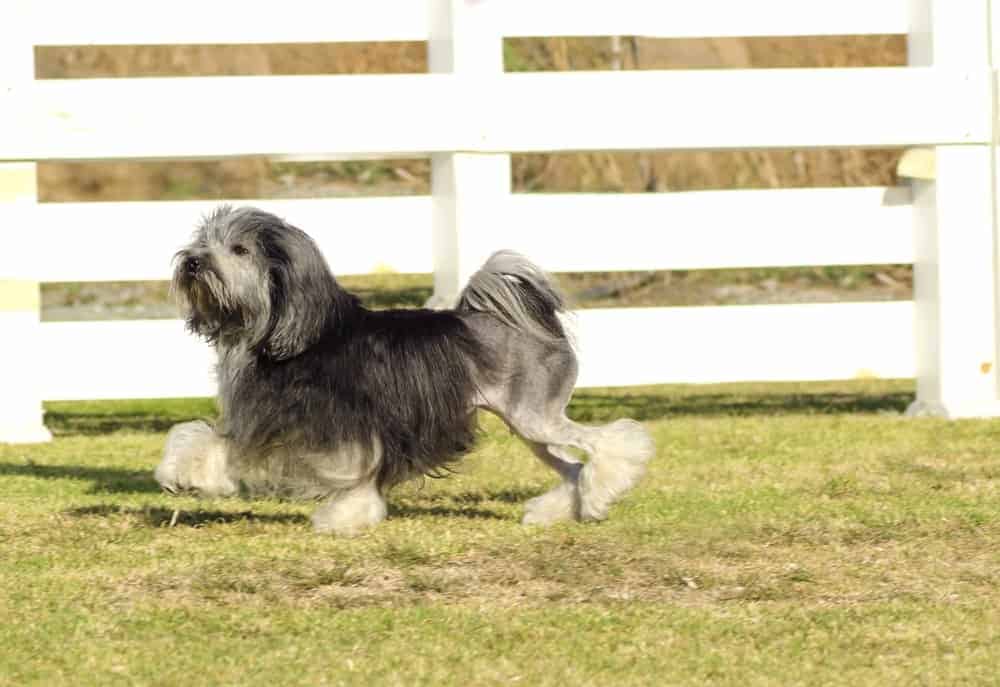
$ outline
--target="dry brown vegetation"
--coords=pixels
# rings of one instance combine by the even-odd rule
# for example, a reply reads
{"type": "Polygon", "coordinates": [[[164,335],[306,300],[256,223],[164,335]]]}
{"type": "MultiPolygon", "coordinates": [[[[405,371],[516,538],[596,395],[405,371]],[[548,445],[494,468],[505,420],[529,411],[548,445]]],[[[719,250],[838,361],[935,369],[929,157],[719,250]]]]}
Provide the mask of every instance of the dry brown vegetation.
{"type": "MultiPolygon", "coordinates": [[[[513,183],[518,191],[624,191],[867,185],[892,183],[897,156],[895,151],[818,150],[800,151],[592,153],[514,156],[513,183]]],[[[48,201],[319,196],[365,193],[424,193],[428,188],[429,170],[426,160],[383,161],[366,163],[274,163],[264,158],[201,162],[44,164],[39,169],[41,198],[48,201]]],[[[510,39],[505,46],[506,67],[511,71],[608,69],[616,59],[623,69],[823,67],[891,66],[906,63],[906,44],[903,36],[675,40],[625,39],[621,55],[613,55],[610,39],[510,39]]],[[[324,74],[425,72],[426,52],[424,43],[380,43],[229,46],[174,46],[50,47],[37,50],[37,73],[40,78],[145,77],[185,75],[324,74]]],[[[401,111],[418,104],[400,103],[401,111]]]]}

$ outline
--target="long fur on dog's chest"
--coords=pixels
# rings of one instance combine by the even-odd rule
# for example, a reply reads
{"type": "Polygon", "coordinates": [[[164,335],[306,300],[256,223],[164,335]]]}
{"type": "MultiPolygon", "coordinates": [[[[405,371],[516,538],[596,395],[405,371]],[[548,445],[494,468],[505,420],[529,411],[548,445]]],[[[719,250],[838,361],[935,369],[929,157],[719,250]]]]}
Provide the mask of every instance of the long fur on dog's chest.
{"type": "Polygon", "coordinates": [[[220,351],[222,434],[247,454],[265,455],[271,452],[336,455],[339,451],[363,449],[371,460],[377,460],[379,486],[389,486],[418,474],[433,475],[472,446],[476,434],[473,401],[477,390],[474,379],[483,379],[494,367],[488,350],[476,339],[457,313],[421,310],[373,311],[359,308],[351,317],[325,332],[319,341],[300,355],[278,362],[264,355],[256,355],[249,366],[233,352],[220,351]],[[304,417],[317,419],[303,424],[304,417]]]}

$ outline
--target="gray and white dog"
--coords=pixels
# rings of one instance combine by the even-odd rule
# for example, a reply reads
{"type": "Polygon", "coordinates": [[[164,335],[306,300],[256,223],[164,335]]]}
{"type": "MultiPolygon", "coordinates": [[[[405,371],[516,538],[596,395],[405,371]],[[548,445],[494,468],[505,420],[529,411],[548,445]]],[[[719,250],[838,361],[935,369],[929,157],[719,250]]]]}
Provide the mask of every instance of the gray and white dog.
{"type": "Polygon", "coordinates": [[[387,517],[386,494],[395,485],[411,477],[438,474],[474,444],[476,409],[483,408],[498,414],[562,480],[556,488],[527,502],[524,523],[605,519],[610,505],[637,482],[655,448],[641,424],[624,419],[599,427],[579,425],[564,415],[577,376],[577,360],[559,317],[565,304],[545,274],[525,258],[508,250],[495,253],[469,281],[454,310],[369,310],[338,284],[311,237],[274,215],[256,209],[222,206],[204,220],[190,244],[175,255],[174,286],[185,308],[188,329],[212,342],[217,352],[220,416],[215,426],[197,420],[172,427],[155,478],[169,492],[195,491],[205,495],[268,495],[323,499],[312,520],[316,530],[353,535],[387,517]],[[582,464],[572,450],[583,451],[590,459],[582,464]]]}

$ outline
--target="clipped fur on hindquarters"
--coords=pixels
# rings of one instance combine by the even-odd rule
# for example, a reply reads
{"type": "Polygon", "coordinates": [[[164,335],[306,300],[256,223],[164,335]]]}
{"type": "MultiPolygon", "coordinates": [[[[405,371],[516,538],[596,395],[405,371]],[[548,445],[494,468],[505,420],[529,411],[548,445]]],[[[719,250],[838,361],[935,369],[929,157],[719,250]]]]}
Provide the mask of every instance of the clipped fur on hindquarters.
{"type": "Polygon", "coordinates": [[[514,393],[507,392],[508,400],[493,407],[520,433],[537,442],[582,448],[589,454],[589,460],[569,481],[528,503],[525,519],[527,523],[546,523],[566,519],[601,520],[606,519],[610,506],[637,483],[655,452],[653,441],[643,426],[633,420],[621,420],[601,427],[586,427],[561,419],[575,381],[576,357],[559,317],[565,307],[564,300],[545,273],[523,256],[511,251],[500,251],[493,254],[472,278],[460,297],[458,309],[492,313],[509,327],[533,337],[544,345],[538,354],[548,370],[563,361],[566,373],[557,377],[558,384],[544,386],[539,389],[529,388],[535,382],[522,379],[513,383],[521,387],[514,393]],[[512,407],[511,398],[533,398],[529,411],[512,407]],[[519,426],[525,414],[535,418],[535,427],[519,426]],[[573,362],[565,366],[567,358],[573,362]]]}

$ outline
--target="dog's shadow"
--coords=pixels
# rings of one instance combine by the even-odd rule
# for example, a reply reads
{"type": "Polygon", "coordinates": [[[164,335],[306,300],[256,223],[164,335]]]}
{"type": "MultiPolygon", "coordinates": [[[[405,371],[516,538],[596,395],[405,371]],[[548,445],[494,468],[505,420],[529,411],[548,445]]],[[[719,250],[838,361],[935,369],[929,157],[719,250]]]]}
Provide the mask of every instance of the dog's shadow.
{"type": "Polygon", "coordinates": [[[454,507],[438,505],[430,506],[424,506],[411,504],[397,505],[389,503],[389,517],[410,518],[435,517],[462,518],[476,520],[504,520],[509,519],[502,514],[482,508],[464,507],[454,507]]]}
{"type": "MultiPolygon", "coordinates": [[[[390,517],[414,518],[427,517],[449,517],[479,520],[485,519],[506,520],[509,516],[489,508],[489,503],[520,504],[542,492],[538,489],[513,488],[488,490],[480,492],[465,491],[454,494],[428,494],[423,497],[408,496],[395,503],[390,499],[389,512],[390,517]]],[[[153,478],[152,471],[76,465],[45,465],[29,463],[0,463],[0,476],[24,476],[55,480],[69,480],[91,482],[87,494],[159,494],[163,491],[153,478]]],[[[302,514],[260,514],[248,509],[237,512],[181,508],[175,526],[199,526],[211,523],[231,523],[250,520],[266,522],[298,523],[308,521],[302,514]]],[[[125,515],[137,515],[150,527],[159,527],[170,522],[175,509],[156,506],[133,508],[110,504],[69,509],[66,514],[75,517],[113,517],[125,515]]],[[[252,501],[245,501],[248,507],[252,508],[252,501]]]]}
{"type": "MultiPolygon", "coordinates": [[[[252,510],[252,501],[246,501],[247,509],[236,511],[225,511],[214,509],[173,508],[158,506],[130,507],[114,504],[102,504],[73,508],[63,512],[67,516],[80,518],[95,517],[109,518],[137,516],[145,525],[153,528],[166,527],[199,527],[210,525],[251,522],[299,525],[308,523],[308,517],[300,513],[260,513],[252,510]]],[[[475,520],[508,520],[511,516],[487,508],[490,502],[519,504],[540,493],[538,489],[499,489],[480,492],[462,492],[452,495],[434,495],[428,498],[426,503],[415,502],[412,498],[405,499],[405,503],[389,503],[389,516],[393,518],[416,518],[439,517],[475,520]]]]}
{"type": "MultiPolygon", "coordinates": [[[[113,504],[99,504],[68,509],[63,514],[76,518],[103,518],[136,517],[145,525],[152,528],[171,527],[189,527],[194,528],[212,525],[226,525],[252,522],[291,525],[304,525],[309,523],[309,516],[299,513],[262,513],[249,509],[237,511],[227,511],[212,509],[171,508],[159,506],[129,507],[113,504]]],[[[476,520],[504,520],[508,518],[502,514],[482,508],[466,507],[452,507],[439,505],[427,506],[410,504],[402,505],[389,505],[389,516],[395,518],[416,518],[437,517],[460,518],[476,520]]]]}
{"type": "Polygon", "coordinates": [[[542,489],[508,488],[504,489],[488,489],[481,491],[465,491],[453,494],[429,494],[417,503],[412,495],[404,499],[402,503],[389,503],[389,517],[454,517],[472,519],[508,520],[511,516],[488,508],[491,502],[503,504],[521,504],[529,499],[542,493],[542,489]]]}
{"type": "Polygon", "coordinates": [[[275,523],[284,524],[306,524],[309,518],[299,513],[258,513],[251,510],[231,511],[180,508],[174,509],[158,506],[128,507],[112,504],[101,504],[64,510],[65,515],[81,518],[94,517],[109,518],[134,516],[150,527],[199,527],[215,524],[233,524],[243,522],[275,523]]]}

